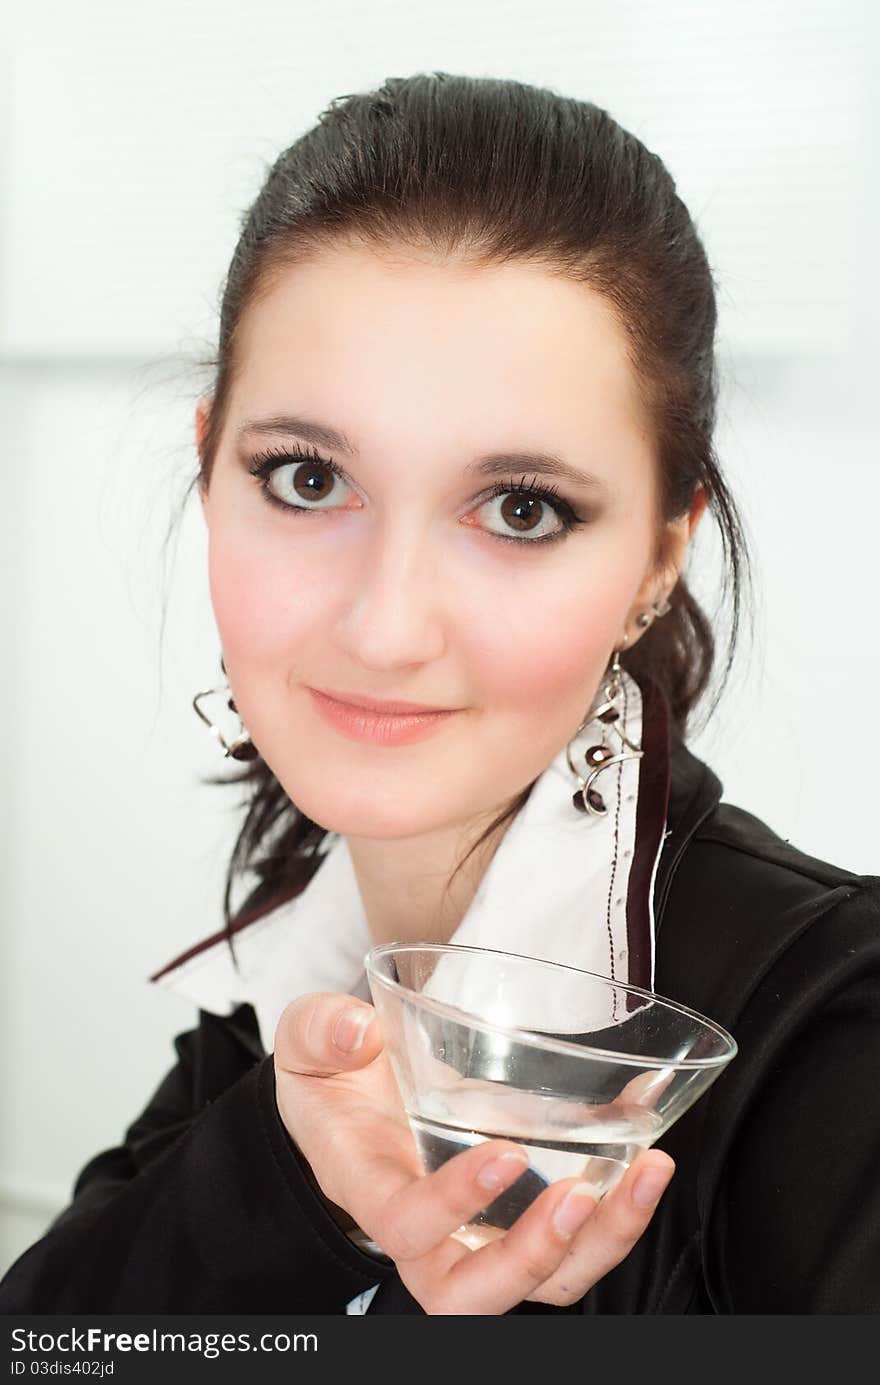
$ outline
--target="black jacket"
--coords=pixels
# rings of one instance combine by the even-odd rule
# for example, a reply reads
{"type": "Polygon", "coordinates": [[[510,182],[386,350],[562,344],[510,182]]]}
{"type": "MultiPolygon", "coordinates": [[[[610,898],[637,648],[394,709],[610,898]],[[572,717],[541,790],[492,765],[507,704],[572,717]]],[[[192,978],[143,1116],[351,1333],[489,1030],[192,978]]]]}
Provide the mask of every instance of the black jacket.
{"type": "MultiPolygon", "coordinates": [[[[740,1053],[709,1090],[658,1143],[678,1166],[648,1230],[625,1260],[570,1308],[522,1302],[512,1313],[648,1314],[880,1312],[880,877],[855,874],[799,852],[749,812],[720,801],[722,786],[714,773],[674,737],[666,839],[655,879],[656,990],[714,1018],[735,1035],[740,1053]]],[[[272,1057],[264,1052],[252,1007],[241,1004],[229,1018],[199,1010],[199,1025],[174,1039],[177,1061],[118,1146],[95,1155],[77,1176],[72,1203],[0,1281],[0,1310],[6,1313],[163,1312],[344,1313],[349,1298],[382,1280],[369,1312],[421,1312],[392,1266],[356,1249],[327,1210],[277,1112],[272,1057]]]]}

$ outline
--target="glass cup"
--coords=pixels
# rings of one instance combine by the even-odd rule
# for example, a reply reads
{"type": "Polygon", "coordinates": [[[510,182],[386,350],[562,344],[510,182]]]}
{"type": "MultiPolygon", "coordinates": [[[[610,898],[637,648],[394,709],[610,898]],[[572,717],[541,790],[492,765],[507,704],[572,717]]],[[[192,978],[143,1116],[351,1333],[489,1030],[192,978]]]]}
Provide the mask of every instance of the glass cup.
{"type": "Polygon", "coordinates": [[[696,1012],[646,990],[565,965],[496,950],[454,945],[388,943],[370,949],[364,963],[392,1069],[425,1171],[430,1173],[468,1146],[496,1137],[512,1138],[528,1152],[531,1163],[515,1183],[454,1234],[472,1249],[504,1233],[542,1190],[555,1180],[573,1177],[590,1184],[599,1199],[617,1183],[639,1152],[653,1144],[707,1089],[738,1051],[734,1039],[720,1026],[696,1012]]]}

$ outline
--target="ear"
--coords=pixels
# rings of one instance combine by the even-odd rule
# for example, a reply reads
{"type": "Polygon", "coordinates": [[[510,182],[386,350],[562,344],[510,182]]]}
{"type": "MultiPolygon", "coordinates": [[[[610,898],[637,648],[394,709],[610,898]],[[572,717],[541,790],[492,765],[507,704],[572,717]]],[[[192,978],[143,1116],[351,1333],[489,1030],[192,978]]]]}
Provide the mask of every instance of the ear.
{"type": "MultiPolygon", "coordinates": [[[[197,405],[195,419],[196,442],[199,457],[200,467],[204,467],[204,456],[206,440],[210,422],[211,408],[210,401],[203,400],[197,405]]],[[[199,491],[203,512],[206,513],[207,501],[207,491],[200,483],[199,491]]]]}
{"type": "Polygon", "coordinates": [[[668,524],[667,558],[664,567],[668,569],[669,589],[664,588],[663,595],[675,585],[684,562],[687,548],[708,504],[708,498],[703,486],[697,486],[689,509],[668,524]]]}
{"type": "MultiPolygon", "coordinates": [[[[647,574],[634,599],[627,624],[627,630],[635,625],[636,618],[642,611],[668,597],[678,580],[685,558],[688,546],[708,504],[708,497],[703,486],[697,486],[690,507],[674,519],[667,522],[664,535],[664,556],[660,563],[647,574]]],[[[636,625],[634,634],[629,641],[631,646],[644,631],[636,625]]]]}

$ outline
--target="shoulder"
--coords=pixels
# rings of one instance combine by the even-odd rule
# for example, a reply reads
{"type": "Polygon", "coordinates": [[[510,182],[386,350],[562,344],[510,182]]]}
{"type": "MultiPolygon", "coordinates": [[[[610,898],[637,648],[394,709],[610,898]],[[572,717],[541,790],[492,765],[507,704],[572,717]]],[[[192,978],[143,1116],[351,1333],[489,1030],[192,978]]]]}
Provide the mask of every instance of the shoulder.
{"type": "Polygon", "coordinates": [[[720,801],[690,840],[670,897],[667,985],[690,989],[697,1007],[732,1031],[740,1051],[712,1088],[704,1108],[697,1190],[703,1228],[704,1265],[713,1300],[722,1312],[877,1312],[877,1283],[864,1275],[865,1238],[844,1233],[849,1209],[864,1202],[864,1172],[875,1156],[879,1120],[876,1075],[880,1046],[880,877],[854,872],[797,848],[754,814],[720,801]]]}
{"type": "Polygon", "coordinates": [[[854,900],[853,907],[879,908],[880,876],[860,874],[801,849],[754,813],[723,799],[723,784],[709,765],[697,757],[677,734],[672,737],[668,828],[658,866],[655,905],[659,941],[661,921],[668,933],[677,919],[699,913],[717,923],[732,918],[748,932],[756,926],[765,929],[794,909],[805,908],[815,916],[854,900]]]}
{"type": "Polygon", "coordinates": [[[869,971],[880,974],[880,876],[859,874],[801,850],[752,813],[731,803],[718,802],[696,829],[681,853],[657,920],[657,988],[730,1025],[751,997],[767,987],[780,1004],[785,996],[800,1005],[809,996],[816,1005],[869,971]]]}
{"type": "Polygon", "coordinates": [[[851,899],[866,899],[870,908],[880,909],[880,876],[858,873],[809,853],[784,838],[758,816],[735,804],[720,800],[696,830],[683,854],[675,881],[681,891],[700,890],[727,911],[753,907],[759,899],[763,906],[760,913],[788,910],[810,904],[818,913],[851,899]]]}
{"type": "Polygon", "coordinates": [[[775,867],[777,871],[795,876],[825,887],[847,884],[856,887],[880,883],[880,877],[860,874],[805,852],[789,840],[782,837],[756,815],[732,803],[720,801],[694,834],[694,841],[717,849],[716,854],[735,853],[755,863],[751,868],[760,871],[767,867],[775,867]]]}

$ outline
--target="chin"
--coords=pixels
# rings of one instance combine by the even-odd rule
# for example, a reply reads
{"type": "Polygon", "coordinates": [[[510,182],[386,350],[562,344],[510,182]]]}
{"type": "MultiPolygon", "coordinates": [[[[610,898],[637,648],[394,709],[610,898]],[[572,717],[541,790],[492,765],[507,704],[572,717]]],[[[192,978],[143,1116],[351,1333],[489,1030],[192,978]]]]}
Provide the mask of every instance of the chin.
{"type": "Polygon", "coordinates": [[[338,791],[326,783],[319,787],[296,783],[292,777],[282,782],[285,791],[297,808],[323,829],[346,836],[380,839],[393,839],[416,835],[437,825],[431,820],[421,826],[418,814],[403,796],[385,808],[375,795],[375,785],[371,785],[365,776],[360,787],[353,787],[351,774],[342,775],[338,791]]]}
{"type": "Polygon", "coordinates": [[[395,817],[380,818],[373,812],[338,811],[322,814],[320,819],[309,812],[310,817],[326,830],[350,838],[362,838],[372,840],[398,840],[421,835],[434,829],[438,824],[432,821],[422,824],[414,820],[412,814],[399,814],[395,817]]]}

